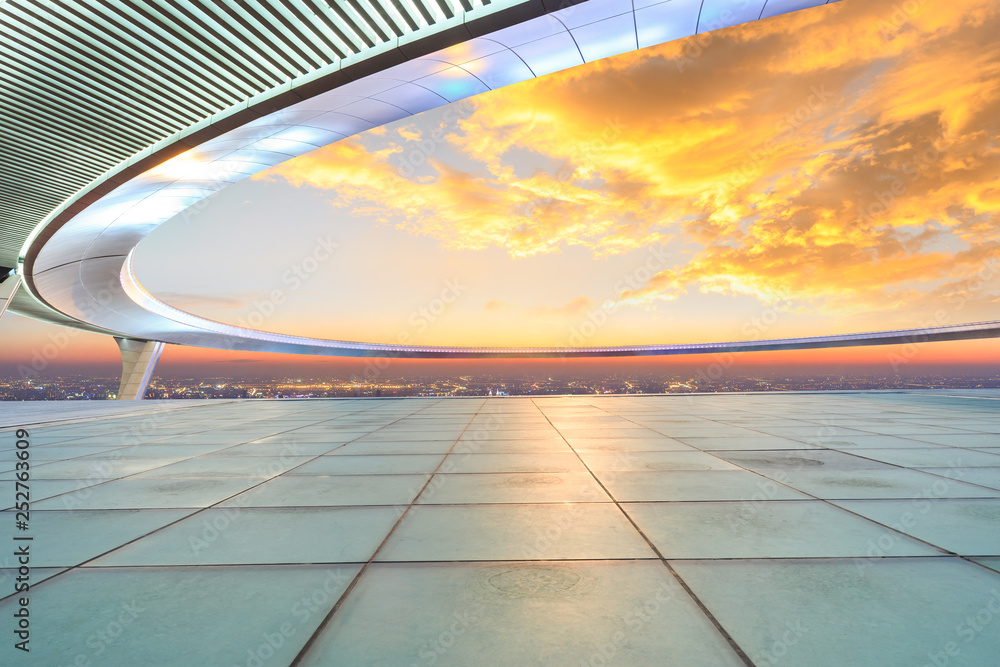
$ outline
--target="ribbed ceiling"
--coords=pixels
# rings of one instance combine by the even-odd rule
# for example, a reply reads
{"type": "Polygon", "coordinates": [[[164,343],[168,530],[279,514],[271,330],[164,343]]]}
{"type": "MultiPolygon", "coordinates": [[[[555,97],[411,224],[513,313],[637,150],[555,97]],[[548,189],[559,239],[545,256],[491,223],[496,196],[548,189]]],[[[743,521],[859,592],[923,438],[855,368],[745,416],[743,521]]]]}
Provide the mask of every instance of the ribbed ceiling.
{"type": "MultiPolygon", "coordinates": [[[[491,0],[81,0],[53,2],[45,0],[0,0],[0,264],[13,265],[24,241],[34,227],[62,201],[123,160],[154,143],[219,111],[318,69],[467,12],[472,16],[491,5],[491,0]]],[[[493,0],[493,6],[519,4],[508,0],[493,0]]]]}

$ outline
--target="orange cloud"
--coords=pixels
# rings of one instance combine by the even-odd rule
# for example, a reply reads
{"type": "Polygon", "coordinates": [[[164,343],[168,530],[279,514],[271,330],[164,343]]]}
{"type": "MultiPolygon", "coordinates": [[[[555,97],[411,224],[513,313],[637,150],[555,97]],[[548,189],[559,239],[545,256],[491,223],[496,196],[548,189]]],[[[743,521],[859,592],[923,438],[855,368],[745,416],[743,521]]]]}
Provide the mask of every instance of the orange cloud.
{"type": "MultiPolygon", "coordinates": [[[[618,295],[620,303],[650,304],[694,292],[751,295],[766,303],[795,296],[800,308],[846,313],[927,308],[928,297],[960,293],[981,306],[994,303],[1000,279],[972,280],[1000,256],[1000,146],[1000,41],[1000,6],[987,0],[905,4],[881,0],[829,5],[628,54],[483,95],[446,137],[447,149],[461,158],[461,169],[443,153],[428,157],[428,172],[405,178],[393,161],[402,147],[365,150],[362,138],[341,142],[280,166],[262,176],[336,190],[336,204],[436,239],[448,248],[479,250],[499,246],[515,257],[541,255],[580,245],[600,258],[664,243],[685,244],[694,251],[686,265],[666,268],[642,286],[618,295]]],[[[397,132],[406,141],[420,136],[404,123],[397,132]]]]}

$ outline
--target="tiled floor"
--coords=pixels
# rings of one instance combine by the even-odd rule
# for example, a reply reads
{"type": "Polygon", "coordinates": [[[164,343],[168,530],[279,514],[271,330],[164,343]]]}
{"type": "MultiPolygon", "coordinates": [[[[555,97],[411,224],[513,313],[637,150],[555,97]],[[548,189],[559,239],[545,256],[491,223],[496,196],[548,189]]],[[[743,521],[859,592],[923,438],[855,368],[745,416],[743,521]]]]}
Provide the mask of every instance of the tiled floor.
{"type": "Polygon", "coordinates": [[[1000,647],[1000,398],[996,392],[884,393],[178,402],[123,404],[4,404],[0,446],[0,509],[16,503],[14,426],[30,431],[30,529],[18,531],[11,508],[0,515],[0,658],[3,665],[219,666],[324,665],[582,665],[997,666],[1000,647]],[[31,536],[31,653],[13,649],[16,564],[13,537],[31,536]]]}

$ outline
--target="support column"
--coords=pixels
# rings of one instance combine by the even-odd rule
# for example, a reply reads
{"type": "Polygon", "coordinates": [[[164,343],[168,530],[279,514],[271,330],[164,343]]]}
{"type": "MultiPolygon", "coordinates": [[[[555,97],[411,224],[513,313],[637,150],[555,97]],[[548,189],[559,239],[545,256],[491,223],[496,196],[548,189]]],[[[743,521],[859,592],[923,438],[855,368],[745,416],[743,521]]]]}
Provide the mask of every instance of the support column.
{"type": "Polygon", "coordinates": [[[121,382],[117,395],[117,400],[142,400],[164,347],[164,342],[139,340],[118,337],[114,337],[120,349],[123,363],[121,382]]]}
{"type": "Polygon", "coordinates": [[[4,277],[0,277],[0,306],[0,319],[3,316],[18,290],[21,282],[21,275],[14,275],[8,278],[4,277]]]}

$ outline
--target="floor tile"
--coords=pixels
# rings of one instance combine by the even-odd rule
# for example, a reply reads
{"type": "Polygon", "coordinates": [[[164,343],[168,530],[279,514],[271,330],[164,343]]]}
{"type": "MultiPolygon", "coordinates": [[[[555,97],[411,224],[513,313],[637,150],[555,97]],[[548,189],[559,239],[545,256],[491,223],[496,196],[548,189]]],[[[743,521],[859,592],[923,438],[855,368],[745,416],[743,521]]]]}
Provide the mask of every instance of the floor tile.
{"type": "Polygon", "coordinates": [[[276,509],[234,508],[206,510],[113,552],[93,562],[93,566],[197,565],[366,562],[400,516],[396,508],[371,507],[367,508],[280,508],[276,509]]]}
{"type": "Polygon", "coordinates": [[[1000,467],[1000,455],[971,450],[942,447],[927,449],[869,449],[864,451],[863,456],[896,465],[910,467],[1000,467]]]}
{"type": "Polygon", "coordinates": [[[17,493],[25,493],[30,506],[37,501],[49,498],[66,493],[80,491],[100,482],[102,480],[56,480],[36,479],[27,483],[21,482],[22,486],[18,487],[16,481],[0,481],[0,509],[12,509],[17,502],[24,502],[24,496],[18,496],[17,493]]]}
{"type": "Polygon", "coordinates": [[[590,473],[581,472],[569,473],[530,473],[436,474],[417,501],[421,504],[504,503],[596,502],[607,502],[611,500],[590,473]]]}
{"type": "Polygon", "coordinates": [[[713,455],[697,451],[679,451],[675,452],[628,452],[606,453],[580,453],[581,457],[590,469],[596,471],[669,470],[738,470],[736,466],[713,455]]]}
{"type": "MultiPolygon", "coordinates": [[[[27,575],[21,574],[17,568],[0,567],[0,599],[11,596],[20,596],[20,591],[14,587],[26,582],[29,586],[34,586],[42,581],[67,570],[68,568],[33,567],[27,575]]],[[[5,560],[0,557],[0,564],[16,564],[14,558],[8,555],[5,560]]]]}
{"type": "Polygon", "coordinates": [[[631,503],[622,506],[643,532],[657,547],[665,558],[784,558],[807,557],[865,557],[885,532],[890,535],[888,547],[879,555],[937,555],[941,552],[895,532],[820,501],[746,501],[740,502],[658,503],[631,503]]]}
{"type": "Polygon", "coordinates": [[[344,608],[321,633],[313,650],[307,655],[304,665],[478,665],[504,667],[511,665],[649,665],[664,664],[668,656],[682,656],[684,666],[722,667],[743,665],[719,633],[659,562],[587,562],[535,563],[514,562],[481,564],[374,564],[347,598],[344,608]]]}
{"type": "Polygon", "coordinates": [[[900,468],[887,470],[853,469],[845,470],[820,468],[786,471],[775,471],[768,475],[774,479],[794,488],[823,499],[925,498],[940,497],[960,498],[1000,497],[1000,492],[922,472],[900,468]]]}
{"type": "Polygon", "coordinates": [[[858,500],[836,501],[837,505],[886,525],[890,525],[910,535],[957,554],[975,556],[995,556],[1000,554],[1000,503],[995,500],[960,500],[931,498],[918,501],[880,500],[864,501],[858,500]]]}
{"type": "Polygon", "coordinates": [[[1000,572],[1000,556],[995,557],[991,557],[977,558],[970,559],[977,563],[983,565],[996,571],[1000,572]]]}
{"type": "Polygon", "coordinates": [[[628,451],[693,451],[693,447],[675,439],[664,437],[659,438],[568,438],[569,444],[576,452],[605,452],[628,451]]]}
{"type": "Polygon", "coordinates": [[[993,467],[955,468],[919,468],[921,471],[960,480],[964,482],[978,485],[988,487],[992,489],[1000,489],[1000,468],[993,467]]]}
{"type": "Polygon", "coordinates": [[[868,449],[856,455],[834,451],[812,449],[814,450],[782,451],[772,451],[718,452],[717,456],[736,465],[755,471],[813,469],[821,467],[849,470],[858,469],[892,470],[894,466],[885,462],[866,458],[868,449]]]}
{"type": "Polygon", "coordinates": [[[554,452],[550,453],[491,454],[469,453],[454,453],[448,456],[442,465],[442,470],[446,472],[464,473],[511,472],[586,472],[586,468],[577,455],[571,452],[554,452]]]}
{"type": "Polygon", "coordinates": [[[397,474],[432,473],[445,458],[440,454],[428,455],[374,455],[368,456],[352,455],[322,456],[292,470],[289,475],[334,475],[397,474]]]}
{"type": "Polygon", "coordinates": [[[412,507],[376,558],[380,561],[523,560],[570,559],[650,558],[656,556],[614,504],[583,503],[578,504],[498,505],[425,505],[412,507]]]}
{"type": "Polygon", "coordinates": [[[757,665],[807,665],[811,667],[842,667],[846,665],[940,665],[974,667],[994,664],[1000,652],[1000,634],[985,626],[974,625],[976,616],[1000,605],[1000,575],[955,558],[888,558],[865,560],[713,561],[679,561],[672,563],[682,578],[757,665]]]}
{"type": "MultiPolygon", "coordinates": [[[[206,665],[289,664],[352,579],[358,566],[290,566],[270,567],[86,569],[63,574],[32,590],[31,607],[46,613],[34,623],[30,657],[33,665],[155,665],[163,667],[206,665]]],[[[7,618],[13,613],[13,598],[0,602],[0,613],[7,618]]]]}
{"type": "Polygon", "coordinates": [[[131,479],[152,479],[216,477],[272,477],[311,460],[312,457],[298,456],[283,456],[279,457],[269,456],[221,457],[212,455],[188,459],[134,475],[131,479]]]}
{"type": "Polygon", "coordinates": [[[331,476],[303,475],[299,476],[283,476],[270,480],[223,503],[220,507],[280,507],[386,505],[407,505],[414,499],[427,482],[429,475],[349,475],[331,476]]]}
{"type": "MultiPolygon", "coordinates": [[[[50,462],[40,465],[33,465],[31,469],[31,478],[36,480],[43,479],[94,479],[101,481],[123,477],[150,470],[182,460],[183,456],[173,458],[141,459],[134,458],[126,459],[105,458],[101,459],[80,459],[50,462]]],[[[4,479],[14,479],[13,471],[4,474],[4,479]]]]}
{"type": "Polygon", "coordinates": [[[425,454],[447,454],[454,446],[455,440],[429,441],[418,440],[405,442],[387,441],[373,441],[365,442],[355,441],[331,451],[330,455],[388,455],[425,454]]]}
{"type": "MultiPolygon", "coordinates": [[[[31,551],[31,567],[72,567],[84,562],[190,515],[193,510],[127,510],[31,511],[28,535],[32,536],[31,551]]],[[[0,537],[7,545],[11,544],[14,530],[14,512],[0,512],[0,537]]],[[[0,559],[4,566],[13,566],[15,562],[0,559]]]]}
{"type": "Polygon", "coordinates": [[[700,450],[796,450],[813,448],[815,446],[799,441],[777,436],[755,434],[746,436],[734,437],[711,437],[679,436],[679,440],[700,450]]]}
{"type": "Polygon", "coordinates": [[[209,506],[247,489],[252,485],[260,483],[260,478],[228,478],[189,479],[119,479],[83,489],[72,494],[41,501],[33,504],[33,509],[96,509],[197,508],[209,506]]]}
{"type": "Polygon", "coordinates": [[[308,442],[286,442],[282,443],[250,443],[231,447],[211,453],[210,456],[219,458],[252,456],[257,457],[304,456],[311,457],[326,454],[340,446],[339,444],[308,442]]]}
{"type": "Polygon", "coordinates": [[[598,472],[597,476],[619,502],[656,501],[720,501],[765,499],[806,499],[805,495],[757,474],[739,470],[719,470],[721,471],[598,472]]]}
{"type": "Polygon", "coordinates": [[[523,439],[501,440],[462,440],[457,443],[453,451],[455,453],[534,453],[567,452],[572,450],[562,438],[552,438],[550,439],[523,439]]]}

